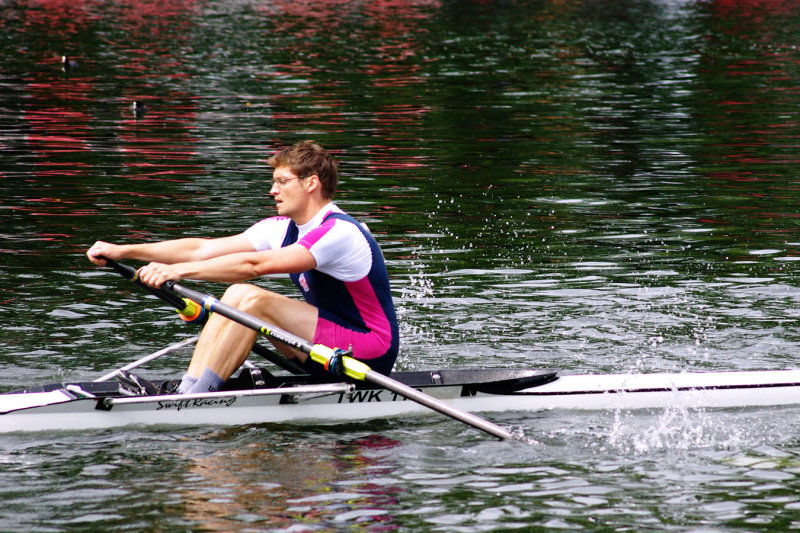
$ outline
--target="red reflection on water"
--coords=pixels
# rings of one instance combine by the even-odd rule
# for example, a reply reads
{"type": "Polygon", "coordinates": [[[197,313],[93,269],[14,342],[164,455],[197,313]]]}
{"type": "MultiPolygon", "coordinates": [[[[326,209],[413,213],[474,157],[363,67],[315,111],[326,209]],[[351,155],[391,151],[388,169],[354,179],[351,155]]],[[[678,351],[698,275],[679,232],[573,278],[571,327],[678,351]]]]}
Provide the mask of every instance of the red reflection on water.
{"type": "Polygon", "coordinates": [[[739,19],[748,24],[759,24],[763,22],[765,18],[779,16],[793,16],[797,14],[798,4],[796,0],[712,0],[712,5],[716,14],[728,16],[739,19]]]}
{"type": "Polygon", "coordinates": [[[163,99],[145,99],[141,100],[147,110],[137,118],[131,110],[120,123],[121,152],[127,155],[123,164],[127,167],[137,169],[137,175],[130,179],[178,182],[187,180],[178,180],[175,176],[196,176],[203,172],[202,166],[195,160],[197,153],[195,147],[199,139],[190,132],[196,123],[195,97],[180,93],[174,93],[163,99]],[[175,164],[176,160],[184,163],[175,164]]]}
{"type": "MultiPolygon", "coordinates": [[[[152,80],[183,76],[178,53],[184,46],[179,41],[191,38],[192,13],[197,3],[192,0],[135,1],[98,6],[95,1],[73,0],[33,0],[25,3],[23,17],[30,36],[45,35],[51,49],[38,52],[41,57],[32,61],[41,67],[24,79],[23,124],[20,128],[21,145],[33,155],[31,166],[26,171],[31,190],[48,192],[33,198],[18,197],[18,205],[8,205],[9,209],[21,216],[46,217],[50,226],[61,220],[91,219],[108,210],[127,215],[142,216],[159,213],[137,203],[144,198],[170,197],[150,194],[133,187],[133,191],[108,190],[109,185],[123,179],[130,183],[165,182],[184,183],[205,170],[197,159],[196,138],[192,133],[196,123],[196,96],[176,91],[155,91],[152,80]],[[143,115],[135,116],[128,107],[134,99],[145,101],[149,110],[143,115]],[[96,172],[98,161],[110,169],[108,174],[96,172]],[[109,114],[109,104],[118,104],[117,115],[109,114]],[[71,60],[62,67],[61,54],[69,55],[71,60]],[[95,39],[102,45],[104,54],[100,54],[95,39]],[[118,86],[120,95],[112,93],[118,86]]],[[[33,238],[56,239],[70,234],[61,227],[55,232],[52,227],[33,238]]]]}
{"type": "MultiPolygon", "coordinates": [[[[320,55],[318,38],[322,36],[339,41],[341,50],[366,46],[379,52],[368,57],[377,57],[378,61],[362,64],[354,57],[352,64],[346,63],[344,71],[353,84],[358,77],[375,89],[369,93],[378,95],[370,109],[361,113],[370,137],[387,141],[409,140],[410,132],[416,131],[431,109],[421,103],[415,87],[426,82],[421,75],[421,62],[417,59],[421,46],[418,40],[428,32],[422,22],[436,14],[442,3],[437,0],[375,0],[362,3],[343,2],[339,0],[301,1],[280,0],[261,7],[275,17],[280,31],[303,37],[291,40],[293,58],[304,57],[308,60],[296,59],[289,63],[273,65],[277,76],[302,78],[308,82],[307,90],[300,95],[290,94],[273,97],[277,127],[287,137],[293,136],[298,116],[328,131],[342,131],[343,125],[353,122],[353,110],[346,107],[334,94],[345,80],[324,78],[329,66],[320,55]],[[357,35],[336,36],[339,20],[364,19],[363,30],[357,35]],[[302,112],[292,112],[299,101],[303,106],[302,112]],[[322,76],[322,82],[314,82],[322,76]]],[[[397,170],[423,168],[427,162],[422,157],[409,155],[418,151],[411,148],[399,149],[382,143],[370,146],[364,168],[377,175],[395,175],[397,170]]]]}
{"type": "MultiPolygon", "coordinates": [[[[38,156],[38,160],[43,166],[51,165],[58,160],[63,160],[63,154],[86,152],[90,150],[90,138],[92,117],[85,112],[74,107],[74,102],[90,100],[86,94],[91,88],[90,84],[84,82],[73,85],[64,80],[54,80],[50,82],[41,82],[31,81],[28,85],[28,93],[30,97],[25,115],[30,131],[26,136],[26,141],[32,152],[38,156]]],[[[80,165],[80,159],[71,163],[80,165]]],[[[71,167],[69,171],[75,172],[77,168],[71,167]]]]}
{"type": "Polygon", "coordinates": [[[96,18],[87,7],[91,2],[83,0],[31,0],[25,3],[27,9],[24,15],[24,19],[28,25],[34,25],[49,28],[53,34],[66,36],[75,35],[84,30],[92,19],[96,18]]]}
{"type": "Polygon", "coordinates": [[[743,239],[751,240],[754,246],[764,246],[764,235],[777,236],[775,247],[785,240],[786,219],[795,218],[797,209],[794,170],[800,162],[796,149],[796,106],[800,97],[797,75],[796,37],[787,32],[787,17],[796,17],[799,2],[784,0],[713,0],[710,4],[710,36],[698,72],[701,86],[708,86],[715,99],[705,105],[699,117],[706,129],[705,135],[716,142],[706,144],[701,156],[708,161],[705,174],[713,191],[711,199],[722,189],[727,197],[734,198],[735,206],[730,206],[730,200],[720,198],[732,215],[718,218],[705,217],[699,221],[708,224],[730,224],[738,228],[743,239]]]}

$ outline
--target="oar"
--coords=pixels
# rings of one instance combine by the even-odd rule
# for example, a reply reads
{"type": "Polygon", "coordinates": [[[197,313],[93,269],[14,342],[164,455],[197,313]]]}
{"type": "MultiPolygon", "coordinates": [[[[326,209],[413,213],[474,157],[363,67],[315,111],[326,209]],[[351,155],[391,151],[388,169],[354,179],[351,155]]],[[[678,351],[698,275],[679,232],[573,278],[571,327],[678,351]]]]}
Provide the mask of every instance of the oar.
{"type": "Polygon", "coordinates": [[[446,404],[432,397],[371,369],[364,363],[346,355],[340,350],[331,348],[318,344],[313,344],[247,313],[239,310],[211,296],[186,288],[175,282],[166,282],[161,287],[180,296],[201,304],[206,311],[216,313],[254,330],[269,338],[305,353],[315,361],[328,368],[332,361],[340,359],[344,375],[359,381],[369,381],[408,399],[502,439],[513,439],[522,440],[506,430],[484,419],[446,404]]]}
{"type": "MultiPolygon", "coordinates": [[[[182,319],[187,322],[203,324],[208,316],[205,309],[193,300],[186,298],[182,298],[173,292],[147,285],[139,280],[136,269],[108,258],[104,258],[109,266],[130,281],[161,299],[176,309],[182,319]]],[[[272,363],[294,374],[304,374],[307,372],[296,364],[282,356],[273,352],[267,348],[255,343],[252,350],[272,363]]]]}
{"type": "Polygon", "coordinates": [[[133,369],[162,356],[194,343],[198,340],[199,335],[196,335],[171,345],[151,354],[141,358],[118,369],[104,375],[93,381],[98,382],[108,381],[121,373],[121,372],[133,369]]]}
{"type": "Polygon", "coordinates": [[[189,299],[183,299],[173,292],[166,291],[146,284],[139,280],[136,269],[108,258],[104,258],[108,266],[115,270],[124,277],[140,287],[161,299],[176,309],[183,320],[190,322],[196,322],[203,323],[207,317],[205,310],[195,302],[189,299]]]}

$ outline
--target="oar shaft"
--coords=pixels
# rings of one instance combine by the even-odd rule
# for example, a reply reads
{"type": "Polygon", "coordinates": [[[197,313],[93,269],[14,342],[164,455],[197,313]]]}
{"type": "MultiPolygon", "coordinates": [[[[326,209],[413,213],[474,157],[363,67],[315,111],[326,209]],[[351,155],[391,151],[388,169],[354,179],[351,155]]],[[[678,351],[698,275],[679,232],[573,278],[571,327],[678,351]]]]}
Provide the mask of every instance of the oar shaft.
{"type": "Polygon", "coordinates": [[[366,379],[389,390],[443,414],[465,423],[504,440],[512,440],[516,438],[513,434],[489,421],[462,410],[453,407],[415,389],[388,377],[373,370],[366,372],[366,379]]]}
{"type": "MultiPolygon", "coordinates": [[[[172,291],[153,287],[145,284],[139,280],[135,269],[125,264],[106,258],[107,265],[135,284],[161,299],[176,309],[180,313],[190,308],[187,305],[188,302],[172,291]]],[[[304,374],[307,372],[291,361],[279,355],[275,354],[266,348],[255,343],[252,349],[257,354],[263,357],[274,364],[294,374],[304,374]]],[[[193,311],[199,311],[198,300],[193,299],[189,299],[191,302],[193,314],[200,317],[199,323],[203,323],[206,315],[200,315],[193,311]]],[[[202,294],[194,292],[195,295],[203,296],[202,294]]]]}
{"type": "MultiPolygon", "coordinates": [[[[516,437],[506,430],[486,420],[464,411],[455,408],[443,402],[373,370],[356,360],[351,360],[349,364],[361,371],[355,374],[346,372],[350,376],[358,375],[362,379],[372,382],[402,396],[499,438],[509,440],[516,437]]],[[[319,354],[319,347],[247,313],[241,311],[213,297],[185,287],[173,282],[168,282],[163,285],[168,290],[173,291],[177,294],[201,304],[207,311],[219,314],[311,356],[315,350],[319,354]]]]}
{"type": "Polygon", "coordinates": [[[167,281],[163,286],[168,290],[198,303],[204,307],[207,311],[217,313],[280,342],[307,354],[313,350],[314,345],[294,335],[227,304],[212,296],[185,287],[177,283],[167,281]]]}
{"type": "Polygon", "coordinates": [[[95,382],[101,382],[106,381],[115,377],[122,371],[130,370],[176,350],[195,343],[198,339],[198,335],[196,335],[166,347],[160,350],[131,363],[128,364],[95,380],[95,382]]]}
{"type": "Polygon", "coordinates": [[[255,343],[252,348],[253,352],[258,355],[277,366],[294,374],[298,375],[307,374],[307,371],[302,368],[292,361],[285,357],[257,343],[255,343]]]}
{"type": "Polygon", "coordinates": [[[110,259],[106,259],[107,265],[115,270],[124,277],[143,289],[160,298],[169,304],[173,306],[178,310],[184,309],[186,305],[180,297],[173,293],[150,286],[138,279],[136,270],[129,266],[110,259]]]}
{"type": "MultiPolygon", "coordinates": [[[[187,303],[184,298],[200,304],[206,311],[216,313],[254,330],[271,339],[275,340],[309,355],[312,359],[327,366],[333,358],[339,355],[339,351],[320,345],[314,345],[307,341],[227,304],[212,296],[190,289],[171,281],[164,283],[161,288],[155,288],[147,285],[138,280],[135,269],[108,259],[107,264],[138,285],[180,309],[184,308],[187,303]]],[[[351,357],[341,356],[345,375],[355,379],[369,381],[406,398],[499,438],[521,440],[506,430],[486,420],[456,408],[371,369],[365,364],[351,357]]]]}

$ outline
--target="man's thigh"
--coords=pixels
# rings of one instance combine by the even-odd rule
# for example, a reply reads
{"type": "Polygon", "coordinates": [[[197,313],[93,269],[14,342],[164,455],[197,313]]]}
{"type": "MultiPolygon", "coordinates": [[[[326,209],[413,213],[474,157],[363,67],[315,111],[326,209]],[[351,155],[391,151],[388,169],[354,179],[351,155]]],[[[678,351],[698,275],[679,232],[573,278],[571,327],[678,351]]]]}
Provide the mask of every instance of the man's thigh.
{"type": "Polygon", "coordinates": [[[304,301],[287,297],[282,295],[253,285],[248,284],[238,289],[243,292],[237,296],[238,303],[231,304],[243,311],[259,318],[279,328],[309,341],[313,340],[317,326],[318,318],[318,309],[304,301]]]}

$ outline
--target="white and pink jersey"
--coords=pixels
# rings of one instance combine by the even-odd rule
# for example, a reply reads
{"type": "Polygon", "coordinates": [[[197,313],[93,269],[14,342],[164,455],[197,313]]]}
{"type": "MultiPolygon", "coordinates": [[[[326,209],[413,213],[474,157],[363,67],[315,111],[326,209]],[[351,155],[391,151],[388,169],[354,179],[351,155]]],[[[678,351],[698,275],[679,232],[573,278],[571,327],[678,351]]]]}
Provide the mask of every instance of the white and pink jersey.
{"type": "Polygon", "coordinates": [[[306,224],[299,226],[287,217],[272,217],[261,221],[250,227],[244,234],[258,251],[274,249],[297,243],[305,247],[315,258],[317,265],[315,269],[290,276],[307,301],[319,309],[319,318],[314,342],[351,350],[354,356],[370,365],[374,370],[388,374],[396,358],[399,345],[398,325],[390,291],[388,276],[381,252],[374,238],[361,224],[331,203],[321,210],[306,224]]]}

